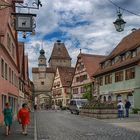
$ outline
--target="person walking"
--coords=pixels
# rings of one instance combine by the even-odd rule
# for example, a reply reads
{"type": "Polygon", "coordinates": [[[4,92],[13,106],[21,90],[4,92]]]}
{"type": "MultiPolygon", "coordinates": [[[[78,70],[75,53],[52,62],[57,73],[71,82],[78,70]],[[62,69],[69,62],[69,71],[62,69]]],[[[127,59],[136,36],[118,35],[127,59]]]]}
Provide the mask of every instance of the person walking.
{"type": "Polygon", "coordinates": [[[125,117],[129,117],[129,110],[131,106],[131,102],[130,104],[129,100],[125,100],[125,117]]]}
{"type": "Polygon", "coordinates": [[[10,129],[12,124],[13,114],[12,108],[11,108],[9,103],[7,103],[6,102],[5,107],[3,111],[4,116],[4,120],[6,128],[5,130],[5,134],[7,137],[10,133],[10,129]]]}
{"type": "Polygon", "coordinates": [[[27,127],[30,121],[30,112],[28,107],[26,103],[24,103],[23,105],[22,103],[22,108],[19,110],[18,115],[18,120],[19,122],[22,126],[22,134],[27,135],[27,127]]]}
{"type": "Polygon", "coordinates": [[[117,105],[118,111],[118,118],[120,118],[120,119],[124,117],[124,105],[121,100],[120,100],[117,105]]]}

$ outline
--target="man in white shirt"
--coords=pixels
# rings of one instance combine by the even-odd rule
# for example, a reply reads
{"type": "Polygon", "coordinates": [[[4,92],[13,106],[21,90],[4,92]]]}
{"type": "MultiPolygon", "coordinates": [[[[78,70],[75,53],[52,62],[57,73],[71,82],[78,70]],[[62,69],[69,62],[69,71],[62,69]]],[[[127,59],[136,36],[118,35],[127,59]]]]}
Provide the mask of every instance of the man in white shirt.
{"type": "Polygon", "coordinates": [[[118,118],[123,118],[124,110],[124,105],[121,100],[120,100],[117,105],[118,111],[118,118]]]}

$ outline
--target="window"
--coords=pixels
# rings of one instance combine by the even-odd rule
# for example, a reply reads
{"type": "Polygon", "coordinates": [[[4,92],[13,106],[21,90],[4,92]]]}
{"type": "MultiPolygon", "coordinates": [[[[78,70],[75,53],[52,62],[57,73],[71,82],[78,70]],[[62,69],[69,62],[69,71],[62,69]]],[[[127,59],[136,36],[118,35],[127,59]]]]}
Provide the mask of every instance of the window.
{"type": "Polygon", "coordinates": [[[135,68],[130,68],[129,70],[128,68],[125,72],[125,79],[127,80],[136,78],[135,77],[135,68]]]}
{"type": "Polygon", "coordinates": [[[87,80],[87,75],[83,75],[82,78],[82,80],[87,80]]]}
{"type": "Polygon", "coordinates": [[[14,75],[12,70],[12,78],[11,76],[12,80],[11,78],[11,83],[13,84],[14,75]]]}
{"type": "Polygon", "coordinates": [[[112,82],[112,76],[113,75],[109,74],[105,76],[105,84],[111,84],[112,82]]]}
{"type": "Polygon", "coordinates": [[[11,68],[9,66],[9,82],[11,82],[11,68]]]}
{"type": "Polygon", "coordinates": [[[137,52],[138,51],[134,50],[131,52],[131,56],[132,58],[137,56],[137,52]]]}
{"type": "Polygon", "coordinates": [[[84,82],[82,81],[87,80],[87,75],[82,75],[78,77],[76,77],[76,82],[84,82]]]}
{"type": "Polygon", "coordinates": [[[42,80],[41,85],[44,85],[44,81],[43,82],[42,80]]]}
{"type": "Polygon", "coordinates": [[[73,94],[78,94],[78,88],[74,88],[76,89],[73,89],[73,94]]]}
{"type": "Polygon", "coordinates": [[[16,87],[16,74],[14,74],[14,84],[16,87]]]}
{"type": "Polygon", "coordinates": [[[1,76],[4,77],[4,61],[5,60],[1,59],[1,76]]]}
{"type": "Polygon", "coordinates": [[[8,70],[6,62],[5,65],[5,79],[7,80],[8,75],[7,77],[8,73],[8,70]]]}
{"type": "Polygon", "coordinates": [[[106,96],[104,96],[103,99],[104,102],[106,102],[106,96]]]}
{"type": "Polygon", "coordinates": [[[7,96],[6,95],[2,95],[2,111],[4,109],[5,105],[5,104],[7,101],[7,96]]]}
{"type": "Polygon", "coordinates": [[[101,87],[103,84],[103,77],[99,77],[98,82],[101,87]]]}
{"type": "Polygon", "coordinates": [[[77,67],[77,70],[80,71],[84,69],[84,64],[80,62],[77,67]]]}
{"type": "Polygon", "coordinates": [[[12,55],[15,59],[15,47],[12,43],[12,55]]]}
{"type": "Polygon", "coordinates": [[[80,82],[80,77],[76,77],[76,82],[80,82]]]}
{"type": "Polygon", "coordinates": [[[7,47],[9,50],[10,52],[11,50],[11,39],[8,33],[7,35],[7,47]]]}
{"type": "Polygon", "coordinates": [[[17,111],[17,99],[15,97],[9,96],[8,98],[11,108],[12,106],[13,112],[14,113],[18,112],[17,111]]]}
{"type": "Polygon", "coordinates": [[[115,82],[123,81],[123,71],[118,71],[120,72],[116,72],[115,75],[115,82]]]}
{"type": "Polygon", "coordinates": [[[126,58],[125,54],[122,54],[121,57],[121,61],[124,61],[126,58]]]}
{"type": "Polygon", "coordinates": [[[112,101],[112,97],[110,96],[108,96],[108,101],[111,102],[112,101]]]}
{"type": "Polygon", "coordinates": [[[131,51],[127,51],[129,52],[126,52],[126,59],[130,58],[131,56],[131,51]]]}
{"type": "Polygon", "coordinates": [[[115,63],[115,58],[111,60],[111,65],[114,65],[115,63]]]}
{"type": "Polygon", "coordinates": [[[105,67],[105,62],[101,64],[101,69],[104,69],[105,67]]]}
{"type": "Polygon", "coordinates": [[[85,93],[86,92],[86,88],[82,87],[81,88],[81,93],[85,93]]]}

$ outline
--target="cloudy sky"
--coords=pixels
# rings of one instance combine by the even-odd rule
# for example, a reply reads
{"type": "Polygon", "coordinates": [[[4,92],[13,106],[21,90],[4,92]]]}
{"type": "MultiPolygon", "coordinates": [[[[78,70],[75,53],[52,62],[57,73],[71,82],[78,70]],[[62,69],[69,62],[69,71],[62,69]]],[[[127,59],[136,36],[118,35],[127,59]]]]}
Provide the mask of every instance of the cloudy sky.
{"type": "MultiPolygon", "coordinates": [[[[79,53],[80,47],[83,53],[102,54],[102,55],[109,54],[112,50],[121,40],[125,36],[131,33],[131,29],[135,28],[139,28],[140,22],[140,17],[129,13],[125,11],[121,10],[123,13],[123,18],[127,23],[123,32],[116,32],[113,23],[117,17],[117,8],[108,1],[110,0],[41,0],[43,6],[39,10],[29,11],[37,14],[36,21],[36,35],[34,36],[27,35],[27,39],[23,39],[21,34],[19,32],[19,41],[25,41],[25,51],[29,58],[30,76],[31,78],[31,68],[38,65],[37,60],[39,55],[39,51],[42,46],[46,53],[47,60],[49,59],[53,46],[54,42],[57,40],[62,40],[65,44],[67,48],[72,59],[72,65],[75,66],[76,58],[79,53]]],[[[140,0],[111,0],[116,4],[121,7],[137,14],[140,14],[140,8],[139,10],[140,0]]],[[[32,0],[27,0],[30,1],[32,0]]]]}

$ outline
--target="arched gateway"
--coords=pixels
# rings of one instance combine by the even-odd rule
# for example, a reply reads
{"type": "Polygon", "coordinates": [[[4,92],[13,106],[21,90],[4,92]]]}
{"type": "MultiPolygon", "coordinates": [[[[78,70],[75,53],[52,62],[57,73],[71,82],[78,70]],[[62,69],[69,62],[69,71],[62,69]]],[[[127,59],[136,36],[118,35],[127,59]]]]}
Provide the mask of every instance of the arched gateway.
{"type": "Polygon", "coordinates": [[[45,54],[45,52],[42,48],[40,51],[40,54],[38,58],[38,67],[33,67],[32,69],[32,73],[34,88],[34,92],[35,102],[39,107],[44,108],[49,106],[50,108],[51,104],[51,97],[52,99],[51,91],[54,78],[56,68],[58,67],[56,66],[70,67],[71,65],[71,59],[64,44],[59,39],[54,45],[52,52],[52,53],[48,62],[49,64],[48,68],[47,66],[45,54]]]}
{"type": "Polygon", "coordinates": [[[52,102],[52,97],[51,92],[41,91],[36,91],[34,94],[34,104],[38,106],[38,108],[45,109],[51,108],[52,102]]]}

